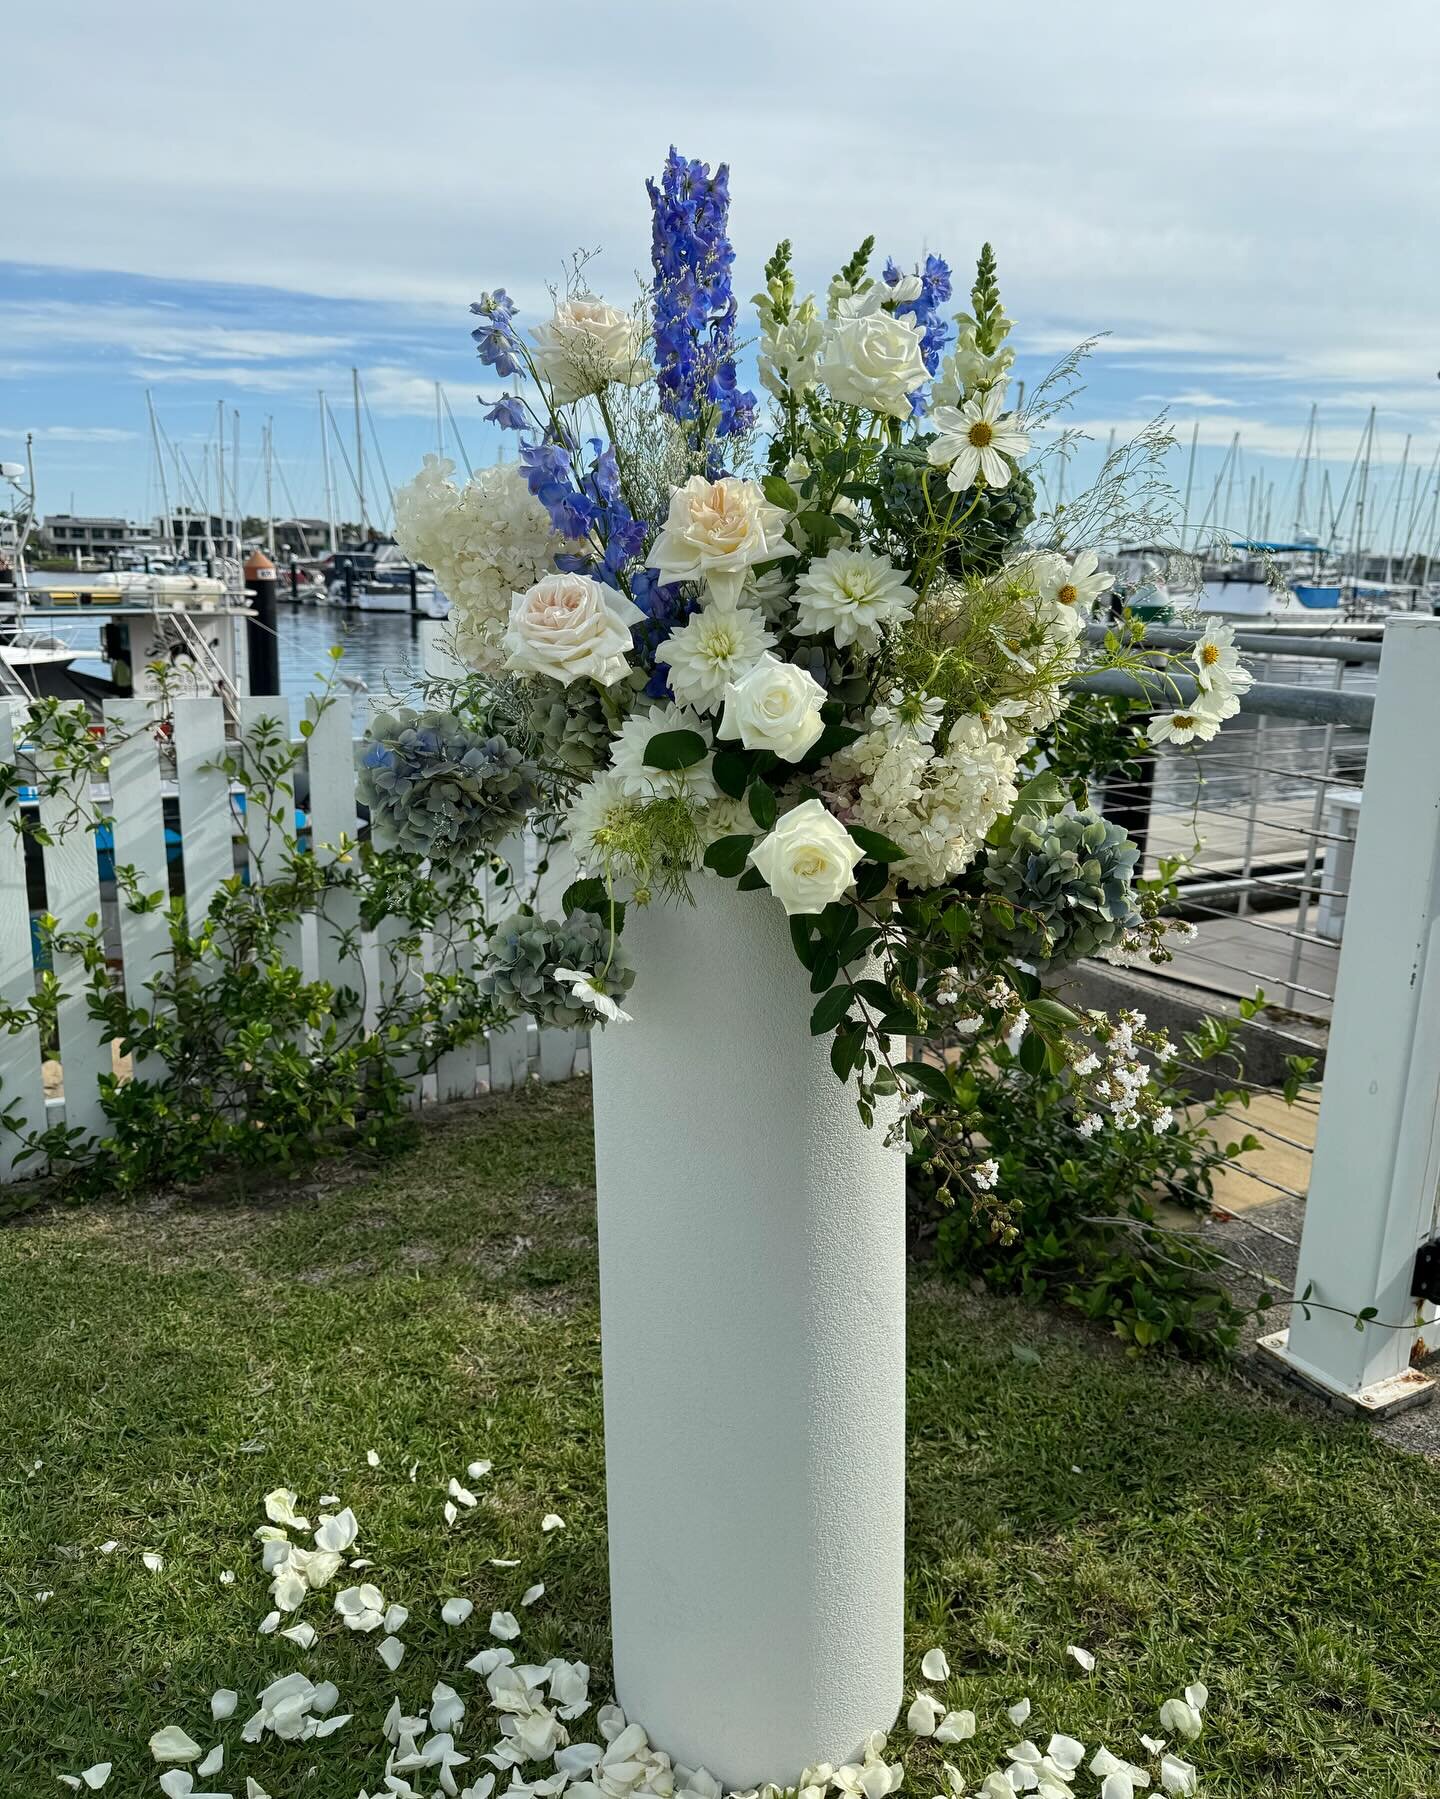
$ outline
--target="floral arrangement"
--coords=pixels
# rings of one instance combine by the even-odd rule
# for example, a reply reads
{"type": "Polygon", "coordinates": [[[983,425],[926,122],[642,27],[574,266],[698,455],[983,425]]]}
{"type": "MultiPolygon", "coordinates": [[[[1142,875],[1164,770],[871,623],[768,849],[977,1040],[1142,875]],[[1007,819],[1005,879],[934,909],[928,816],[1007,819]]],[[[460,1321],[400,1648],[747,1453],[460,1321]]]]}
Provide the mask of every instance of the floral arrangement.
{"type": "MultiPolygon", "coordinates": [[[[1112,583],[1092,545],[1067,541],[1065,518],[1095,518],[1084,505],[1039,522],[1027,457],[1045,402],[1020,413],[1008,395],[1014,354],[991,247],[981,249],[968,308],[951,315],[953,272],[941,257],[876,269],[869,237],[817,297],[798,293],[788,241],[766,263],[753,352],[768,407],[744,383],[728,218],[728,173],[672,153],[650,190],[654,276],[630,310],[590,295],[578,263],[551,317],[525,329],[503,288],[474,304],[480,360],[507,384],[485,416],[517,436],[517,459],[454,485],[452,465],[433,457],[397,499],[397,535],[451,594],[457,650],[475,672],[464,698],[534,765],[537,811],[567,835],[584,876],[566,893],[570,921],[513,920],[497,928],[498,986],[539,1017],[568,1016],[579,1002],[610,1018],[632,974],[618,947],[624,904],[685,897],[696,878],[725,878],[783,908],[816,997],[811,1030],[833,1036],[831,1062],[873,1123],[877,1097],[899,1094],[912,1146],[972,1192],[993,1185],[993,1164],[970,1161],[957,1086],[943,1066],[892,1059],[891,1040],[953,1032],[1020,1043],[1023,1056],[1083,1084],[1098,1056],[1082,1021],[1042,993],[1038,970],[1083,954],[1168,956],[1157,896],[1135,881],[1136,849],[1037,763],[1036,736],[1060,719],[1073,681],[1095,666],[1164,666],[1127,618],[1092,646],[1086,625],[1112,583]]],[[[1222,629],[1197,646],[1193,704],[1155,723],[1156,740],[1212,734],[1249,684],[1222,629]]],[[[1138,1124],[1144,1107],[1095,1089],[1094,1104],[1138,1124]]]]}

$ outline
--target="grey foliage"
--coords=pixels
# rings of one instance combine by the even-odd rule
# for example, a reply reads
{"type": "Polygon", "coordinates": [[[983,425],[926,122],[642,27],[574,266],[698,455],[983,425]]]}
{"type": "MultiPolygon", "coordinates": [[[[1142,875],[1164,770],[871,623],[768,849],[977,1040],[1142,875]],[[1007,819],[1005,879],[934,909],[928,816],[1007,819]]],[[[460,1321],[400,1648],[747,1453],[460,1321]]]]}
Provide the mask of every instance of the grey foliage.
{"type": "Polygon", "coordinates": [[[1016,819],[1008,843],[990,850],[985,871],[987,884],[1017,908],[1015,924],[1007,934],[1014,953],[1032,962],[1069,961],[1111,947],[1138,918],[1132,884],[1139,850],[1122,829],[1093,811],[1038,818],[1025,816],[1016,819]]]}

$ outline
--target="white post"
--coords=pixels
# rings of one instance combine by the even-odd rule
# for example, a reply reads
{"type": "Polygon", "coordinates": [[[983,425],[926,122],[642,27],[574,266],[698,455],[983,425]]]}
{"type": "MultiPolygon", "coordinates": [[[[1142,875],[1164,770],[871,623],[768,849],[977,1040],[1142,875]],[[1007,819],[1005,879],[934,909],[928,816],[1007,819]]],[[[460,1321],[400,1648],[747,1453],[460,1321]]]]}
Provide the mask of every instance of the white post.
{"type": "Polygon", "coordinates": [[[1312,1385],[1367,1411],[1388,1410],[1429,1396],[1434,1385],[1409,1367],[1410,1352],[1427,1311],[1410,1296],[1416,1250],[1434,1234],[1440,1175],[1440,710],[1440,619],[1406,615],[1388,621],[1359,822],[1296,1290],[1331,1310],[1292,1309],[1289,1330],[1264,1340],[1263,1347],[1312,1385]],[[1356,1331],[1353,1316],[1374,1306],[1377,1320],[1356,1331]]]}
{"type": "Polygon", "coordinates": [[[623,941],[639,975],[626,1007],[635,1021],[593,1033],[606,1450],[614,1665],[619,1703],[677,1763],[705,1767],[729,1789],[793,1783],[809,1763],[855,1760],[867,1733],[893,1725],[902,1689],[904,1400],[904,1165],[901,1151],[884,1147],[884,1118],[869,1132],[828,1064],[829,1041],[807,1031],[814,1000],[774,897],[699,877],[693,905],[631,909],[623,941]]]}

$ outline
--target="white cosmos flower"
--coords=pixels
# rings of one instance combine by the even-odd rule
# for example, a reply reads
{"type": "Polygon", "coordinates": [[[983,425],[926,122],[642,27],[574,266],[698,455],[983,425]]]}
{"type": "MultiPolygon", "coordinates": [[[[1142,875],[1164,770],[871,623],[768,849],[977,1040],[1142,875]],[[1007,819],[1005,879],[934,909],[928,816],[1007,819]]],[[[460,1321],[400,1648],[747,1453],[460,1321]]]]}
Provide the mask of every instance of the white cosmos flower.
{"type": "Polygon", "coordinates": [[[696,475],[672,493],[668,516],[651,549],[650,564],[665,582],[707,581],[714,597],[737,599],[749,570],[791,552],[785,539],[786,513],[766,500],[758,483],[731,475],[712,481],[696,475]]]}
{"type": "Polygon", "coordinates": [[[867,651],[878,647],[883,626],[901,623],[911,616],[917,597],[903,573],[888,558],[862,546],[837,546],[812,563],[797,583],[794,596],[798,611],[795,629],[799,635],[832,634],[837,647],[857,643],[867,651]]]}
{"type": "Polygon", "coordinates": [[[921,1663],[922,1676],[928,1681],[943,1682],[950,1677],[950,1666],[943,1648],[937,1647],[926,1652],[921,1663]]]}
{"type": "Polygon", "coordinates": [[[671,688],[678,702],[707,710],[719,704],[729,683],[742,677],[777,640],[765,627],[763,615],[755,609],[733,602],[711,602],[666,639],[660,654],[668,666],[671,688]]]}
{"type": "Polygon", "coordinates": [[[960,407],[937,407],[933,418],[938,434],[928,447],[928,459],[935,466],[950,468],[946,486],[956,493],[965,491],[980,481],[997,488],[1007,485],[1012,471],[1010,459],[1021,457],[1029,447],[1029,438],[1003,415],[1004,388],[1001,384],[971,398],[960,407]]]}
{"type": "Polygon", "coordinates": [[[1196,679],[1201,689],[1235,695],[1245,694],[1253,684],[1253,674],[1241,664],[1238,651],[1234,647],[1234,627],[1210,621],[1192,649],[1191,658],[1197,668],[1196,679]]]}
{"type": "Polygon", "coordinates": [[[601,976],[565,968],[556,968],[554,978],[560,983],[569,987],[573,996],[605,1022],[633,1022],[633,1017],[619,1006],[597,983],[601,980],[601,976]]]}
{"type": "Polygon", "coordinates": [[[1210,709],[1203,705],[1203,696],[1190,706],[1153,718],[1147,732],[1152,743],[1172,743],[1178,747],[1212,740],[1220,730],[1221,719],[1210,709]]]}
{"type": "Polygon", "coordinates": [[[865,853],[819,799],[810,799],[782,816],[774,828],[750,851],[748,859],[758,870],[789,916],[819,914],[854,884],[854,869],[865,853]]]}
{"type": "Polygon", "coordinates": [[[816,373],[837,402],[905,421],[913,415],[909,397],[930,379],[921,351],[923,328],[907,316],[898,316],[880,307],[890,290],[869,290],[855,301],[841,301],[841,314],[829,327],[816,373]]]}
{"type": "Polygon", "coordinates": [[[1034,557],[1032,564],[1040,597],[1054,605],[1069,609],[1082,618],[1089,618],[1096,600],[1113,588],[1113,574],[1098,568],[1098,556],[1093,548],[1083,549],[1071,562],[1055,552],[1034,557]]]}
{"type": "Polygon", "coordinates": [[[726,686],[723,718],[716,734],[721,739],[739,738],[746,749],[768,749],[787,762],[799,762],[819,739],[825,729],[821,711],[826,690],[805,670],[782,661],[767,652],[741,680],[726,686]]]}
{"type": "Polygon", "coordinates": [[[561,301],[551,319],[532,330],[533,358],[539,373],[550,383],[556,403],[562,406],[603,390],[608,384],[640,385],[654,373],[644,355],[644,325],[636,314],[624,312],[591,295],[581,294],[561,301]]]}
{"type": "Polygon", "coordinates": [[[513,594],[505,637],[506,670],[548,676],[566,685],[587,677],[606,687],[612,685],[627,673],[632,628],[644,620],[643,611],[616,589],[583,574],[556,572],[545,575],[523,593],[513,594]]]}

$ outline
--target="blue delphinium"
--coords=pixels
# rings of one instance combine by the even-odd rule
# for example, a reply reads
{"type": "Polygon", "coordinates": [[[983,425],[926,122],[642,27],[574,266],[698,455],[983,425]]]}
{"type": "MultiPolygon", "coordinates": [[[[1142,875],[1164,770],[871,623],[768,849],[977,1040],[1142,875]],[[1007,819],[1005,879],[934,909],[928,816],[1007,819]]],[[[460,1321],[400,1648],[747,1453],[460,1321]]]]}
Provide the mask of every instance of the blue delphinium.
{"type": "Polygon", "coordinates": [[[482,294],[480,301],[472,303],[470,311],[482,321],[471,333],[482,361],[504,378],[521,371],[523,364],[520,354],[520,341],[513,322],[514,303],[502,287],[491,294],[482,294]]]}
{"type": "MultiPolygon", "coordinates": [[[[734,253],[728,237],[728,165],[720,164],[712,178],[708,165],[682,158],[672,145],[659,182],[646,181],[653,213],[654,335],[658,390],[664,410],[680,422],[697,427],[707,412],[714,415],[716,436],[733,436],[751,428],[755,418],[756,396],[738,385],[734,355],[737,304],[730,284],[734,253]]],[[[690,435],[698,448],[700,430],[690,435]]]]}
{"type": "Polygon", "coordinates": [[[695,610],[696,602],[687,599],[682,585],[662,582],[657,570],[643,567],[632,576],[631,599],[646,615],[645,622],[634,627],[633,642],[637,664],[651,672],[645,690],[648,697],[663,699],[671,697],[668,664],[662,660],[664,642],[695,610]]]}
{"type": "MultiPolygon", "coordinates": [[[[947,263],[938,256],[928,254],[921,275],[922,291],[918,298],[900,303],[894,309],[897,316],[909,317],[922,327],[921,356],[928,371],[933,377],[938,370],[942,352],[950,334],[950,323],[940,310],[952,297],[952,273],[947,263]]],[[[888,260],[883,275],[885,284],[893,289],[903,277],[893,258],[888,260]]],[[[926,411],[926,399],[922,389],[909,396],[913,412],[918,416],[926,411]]]]}
{"type": "Polygon", "coordinates": [[[632,515],[622,493],[618,465],[613,447],[590,439],[591,465],[582,470],[579,445],[558,444],[549,437],[521,445],[520,460],[530,492],[542,502],[556,530],[571,540],[599,541],[599,553],[560,555],[555,559],[562,570],[588,572],[612,585],[620,585],[624,569],[645,548],[646,526],[632,515]]]}
{"type": "Polygon", "coordinates": [[[521,432],[529,429],[534,422],[527,404],[519,395],[505,393],[484,414],[485,421],[496,424],[502,429],[521,432]]]}

